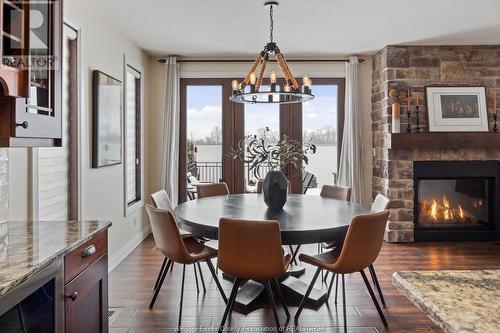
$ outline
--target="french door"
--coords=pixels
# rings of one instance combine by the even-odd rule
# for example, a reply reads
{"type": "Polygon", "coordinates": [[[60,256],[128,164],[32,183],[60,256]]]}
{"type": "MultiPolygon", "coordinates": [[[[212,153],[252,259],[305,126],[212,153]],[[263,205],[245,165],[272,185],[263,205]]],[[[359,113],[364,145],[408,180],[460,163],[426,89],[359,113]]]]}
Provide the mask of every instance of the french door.
{"type": "MultiPolygon", "coordinates": [[[[307,172],[317,174],[311,179],[316,179],[316,184],[333,183],[336,167],[342,134],[343,120],[344,79],[313,79],[313,94],[316,87],[319,94],[316,99],[306,105],[298,104],[240,104],[229,101],[231,94],[231,79],[181,79],[180,104],[179,190],[179,203],[196,196],[192,193],[197,183],[225,181],[231,193],[244,193],[255,180],[245,164],[240,160],[231,158],[227,153],[234,147],[243,136],[255,134],[267,128],[271,141],[286,135],[302,143],[306,140],[317,145],[321,156],[309,156],[311,166],[304,166],[307,172]]],[[[304,193],[303,175],[293,170],[284,170],[291,182],[293,193],[304,193]]]]}

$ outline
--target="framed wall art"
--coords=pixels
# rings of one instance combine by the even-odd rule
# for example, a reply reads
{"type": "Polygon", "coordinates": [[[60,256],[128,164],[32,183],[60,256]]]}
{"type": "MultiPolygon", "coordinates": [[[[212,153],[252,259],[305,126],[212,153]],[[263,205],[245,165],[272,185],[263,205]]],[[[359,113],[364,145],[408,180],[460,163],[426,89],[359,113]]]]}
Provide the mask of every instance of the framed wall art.
{"type": "Polygon", "coordinates": [[[93,138],[92,161],[92,168],[98,168],[122,163],[122,89],[120,81],[98,70],[93,70],[93,138]]]}
{"type": "Polygon", "coordinates": [[[429,132],[489,132],[487,112],[486,93],[485,87],[436,87],[426,87],[427,104],[429,127],[429,132]]]}

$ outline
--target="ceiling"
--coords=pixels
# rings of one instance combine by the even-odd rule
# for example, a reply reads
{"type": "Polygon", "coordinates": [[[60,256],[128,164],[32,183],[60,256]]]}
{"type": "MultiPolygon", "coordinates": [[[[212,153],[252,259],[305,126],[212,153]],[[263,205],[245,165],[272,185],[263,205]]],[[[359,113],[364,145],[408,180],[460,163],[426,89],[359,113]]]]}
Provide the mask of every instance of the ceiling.
{"type": "MultiPolygon", "coordinates": [[[[279,7],[275,8],[275,39],[283,52],[289,57],[330,57],[351,54],[373,53],[386,45],[403,44],[500,44],[500,0],[281,0],[279,7]]],[[[172,54],[191,57],[224,57],[255,56],[269,40],[269,10],[263,6],[262,0],[91,0],[95,8],[128,38],[153,55],[163,55],[172,54]]]]}

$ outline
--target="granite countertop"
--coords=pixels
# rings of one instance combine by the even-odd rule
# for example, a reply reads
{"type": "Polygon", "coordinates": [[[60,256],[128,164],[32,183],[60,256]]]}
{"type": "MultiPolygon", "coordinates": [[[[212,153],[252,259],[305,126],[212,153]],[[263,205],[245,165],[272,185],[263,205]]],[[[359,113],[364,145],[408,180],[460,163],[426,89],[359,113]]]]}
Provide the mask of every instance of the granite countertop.
{"type": "Polygon", "coordinates": [[[7,221],[0,223],[0,297],[5,294],[68,253],[89,239],[95,234],[111,226],[111,222],[99,221],[7,221]]]}
{"type": "Polygon", "coordinates": [[[393,276],[393,285],[401,291],[416,305],[421,309],[439,326],[447,332],[478,332],[482,333],[495,332],[500,332],[500,270],[448,270],[444,271],[426,271],[396,272],[393,276]]]}

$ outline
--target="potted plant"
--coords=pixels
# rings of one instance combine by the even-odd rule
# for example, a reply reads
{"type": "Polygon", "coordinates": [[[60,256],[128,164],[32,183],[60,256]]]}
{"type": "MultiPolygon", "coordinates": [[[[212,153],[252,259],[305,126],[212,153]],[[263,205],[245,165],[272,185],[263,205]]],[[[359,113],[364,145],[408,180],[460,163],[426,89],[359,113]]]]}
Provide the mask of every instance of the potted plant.
{"type": "Polygon", "coordinates": [[[238,143],[236,149],[233,149],[227,154],[234,159],[239,158],[246,164],[255,177],[261,181],[262,177],[261,172],[262,169],[269,169],[263,181],[262,188],[264,199],[269,208],[274,211],[280,211],[286,202],[288,189],[288,182],[282,170],[290,166],[297,176],[303,168],[304,164],[308,165],[308,159],[307,154],[314,154],[316,151],[316,146],[309,141],[303,145],[298,141],[285,135],[282,136],[276,144],[272,144],[265,142],[270,128],[266,127],[259,135],[248,135],[242,138],[238,143]]]}

